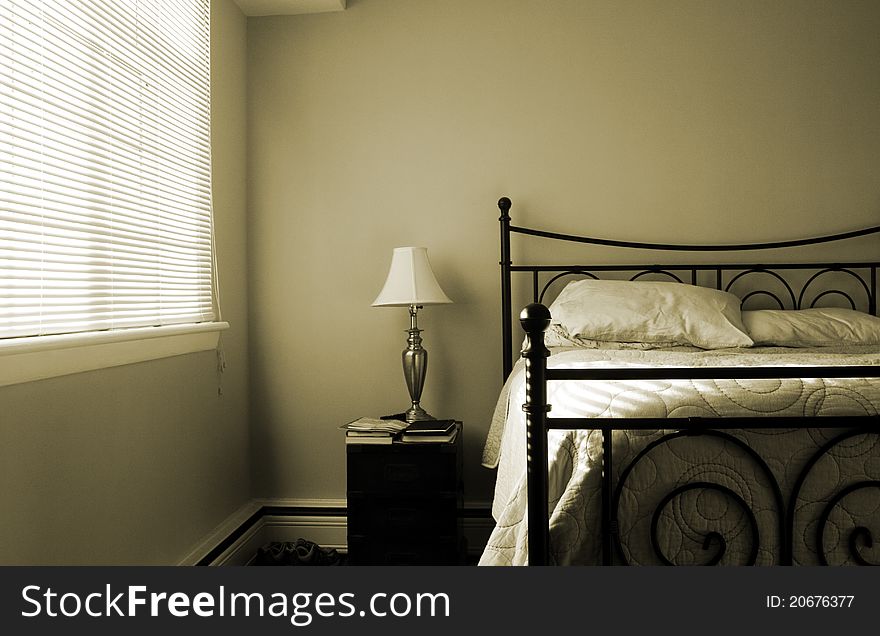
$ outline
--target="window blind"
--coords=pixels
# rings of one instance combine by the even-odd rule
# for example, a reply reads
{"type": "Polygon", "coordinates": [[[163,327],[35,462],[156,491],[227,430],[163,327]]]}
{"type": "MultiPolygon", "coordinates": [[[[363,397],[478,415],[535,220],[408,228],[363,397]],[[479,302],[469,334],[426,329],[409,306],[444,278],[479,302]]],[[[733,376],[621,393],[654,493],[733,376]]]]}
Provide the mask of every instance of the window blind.
{"type": "Polygon", "coordinates": [[[0,0],[0,338],[5,338],[210,321],[214,319],[210,129],[210,0],[0,0]]]}

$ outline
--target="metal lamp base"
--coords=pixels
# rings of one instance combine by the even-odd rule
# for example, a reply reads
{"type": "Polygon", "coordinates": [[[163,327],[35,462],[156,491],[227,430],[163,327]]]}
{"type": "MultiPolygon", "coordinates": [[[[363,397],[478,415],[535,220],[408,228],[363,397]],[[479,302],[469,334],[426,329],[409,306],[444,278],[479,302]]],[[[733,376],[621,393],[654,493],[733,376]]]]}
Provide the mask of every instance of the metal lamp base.
{"type": "Polygon", "coordinates": [[[406,411],[406,421],[409,422],[432,420],[436,419],[419,406],[415,405],[406,411]]]}
{"type": "Polygon", "coordinates": [[[420,336],[421,331],[417,326],[417,314],[418,306],[410,305],[410,328],[407,330],[408,334],[407,347],[402,354],[403,369],[412,405],[406,412],[406,421],[410,422],[436,419],[423,410],[419,403],[427,368],[427,352],[421,345],[422,340],[420,336]]]}

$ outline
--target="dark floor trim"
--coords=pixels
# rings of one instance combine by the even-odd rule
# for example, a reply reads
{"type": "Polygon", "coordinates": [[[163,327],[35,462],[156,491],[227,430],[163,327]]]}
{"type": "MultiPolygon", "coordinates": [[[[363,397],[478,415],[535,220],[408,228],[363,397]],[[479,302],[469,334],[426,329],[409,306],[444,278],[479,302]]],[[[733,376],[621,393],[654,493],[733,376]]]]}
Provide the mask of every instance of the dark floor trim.
{"type": "Polygon", "coordinates": [[[195,564],[197,566],[209,566],[214,561],[252,527],[258,523],[263,517],[263,506],[242,523],[195,564]]]}

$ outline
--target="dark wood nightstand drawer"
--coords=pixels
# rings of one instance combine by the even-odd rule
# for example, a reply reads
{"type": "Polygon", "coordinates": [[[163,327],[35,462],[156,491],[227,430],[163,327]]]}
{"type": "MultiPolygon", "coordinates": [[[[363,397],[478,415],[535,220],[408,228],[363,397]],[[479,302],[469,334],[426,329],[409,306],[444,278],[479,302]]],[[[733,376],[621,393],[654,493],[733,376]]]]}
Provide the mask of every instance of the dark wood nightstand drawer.
{"type": "Polygon", "coordinates": [[[357,493],[351,493],[348,498],[349,524],[349,533],[395,537],[405,537],[417,535],[421,538],[431,538],[456,535],[459,527],[458,512],[461,502],[460,497],[455,493],[426,497],[403,497],[369,496],[357,493]]]}
{"type": "Polygon", "coordinates": [[[365,445],[348,445],[348,481],[351,491],[393,494],[417,493],[454,492],[459,489],[457,464],[458,460],[457,447],[453,444],[408,444],[396,443],[387,448],[365,445]]]}
{"type": "Polygon", "coordinates": [[[463,563],[463,543],[459,537],[444,537],[430,541],[387,541],[350,533],[349,540],[349,552],[353,565],[458,565],[463,563]]]}

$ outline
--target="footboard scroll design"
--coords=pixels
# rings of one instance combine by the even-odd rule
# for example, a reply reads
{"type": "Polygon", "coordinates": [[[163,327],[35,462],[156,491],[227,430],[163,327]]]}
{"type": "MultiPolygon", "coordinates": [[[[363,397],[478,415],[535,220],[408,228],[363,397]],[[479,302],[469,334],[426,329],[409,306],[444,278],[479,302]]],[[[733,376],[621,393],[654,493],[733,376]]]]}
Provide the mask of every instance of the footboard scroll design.
{"type": "MultiPolygon", "coordinates": [[[[845,442],[861,436],[878,438],[874,448],[880,448],[880,431],[872,430],[864,427],[844,432],[825,443],[805,464],[794,485],[789,505],[786,523],[788,532],[794,537],[796,526],[796,515],[799,497],[805,483],[819,462],[830,455],[834,450],[845,442]]],[[[865,479],[854,481],[846,485],[832,496],[822,510],[817,520],[814,540],[816,554],[821,565],[829,565],[828,557],[825,545],[826,530],[833,511],[851,494],[866,490],[877,490],[877,501],[880,501],[880,480],[865,479]]],[[[850,558],[858,565],[880,565],[869,561],[863,556],[860,547],[873,548],[874,543],[872,531],[867,526],[857,525],[851,529],[847,538],[847,546],[850,558]]],[[[791,564],[793,556],[789,551],[788,557],[791,564]]]]}
{"type": "MultiPolygon", "coordinates": [[[[757,559],[759,546],[759,533],[757,520],[752,510],[741,496],[731,489],[715,483],[698,481],[686,484],[675,489],[665,496],[658,505],[652,517],[651,530],[651,542],[655,553],[664,565],[676,565],[666,557],[662,550],[658,530],[659,520],[664,509],[675,497],[692,490],[716,491],[735,501],[745,512],[749,521],[752,541],[750,553],[746,560],[745,565],[755,565],[757,559]]],[[[702,546],[703,550],[707,550],[715,544],[719,544],[718,551],[703,565],[716,565],[720,563],[727,551],[727,542],[721,532],[711,531],[705,535],[702,546]]]]}
{"type": "MultiPolygon", "coordinates": [[[[854,492],[865,489],[880,489],[880,481],[863,481],[851,485],[839,492],[827,505],[823,511],[817,526],[817,551],[822,565],[829,565],[824,545],[824,536],[827,523],[833,509],[848,495],[854,492]]],[[[870,530],[864,526],[855,526],[849,535],[847,544],[851,558],[859,565],[867,566],[880,564],[867,561],[860,552],[859,545],[861,544],[868,548],[873,548],[873,537],[870,530]]]]}
{"type": "MultiPolygon", "coordinates": [[[[666,434],[646,445],[622,471],[614,491],[612,507],[612,523],[616,528],[620,526],[621,497],[627,482],[640,463],[654,451],[683,438],[694,440],[700,438],[720,440],[736,447],[758,467],[770,488],[777,513],[777,539],[784,554],[787,541],[785,528],[784,503],[782,492],[778,482],[769,467],[756,451],[738,438],[726,432],[706,429],[713,422],[700,418],[682,418],[681,424],[674,422],[680,430],[666,434]]],[[[735,502],[748,518],[751,535],[751,546],[744,565],[754,565],[757,560],[760,544],[760,534],[758,521],[754,512],[742,495],[725,485],[706,481],[696,481],[679,485],[661,499],[652,515],[651,530],[651,541],[656,557],[665,565],[675,565],[662,551],[658,528],[662,512],[671,501],[684,493],[696,490],[717,492],[735,502]]],[[[716,565],[722,561],[727,548],[727,541],[721,532],[710,531],[705,534],[702,549],[708,550],[713,546],[718,546],[715,552],[704,565],[716,565]]],[[[629,564],[619,536],[614,536],[617,559],[623,564],[629,564]]],[[[626,425],[622,424],[617,430],[624,430],[626,425]]],[[[666,422],[667,429],[673,422],[666,422]]]]}

